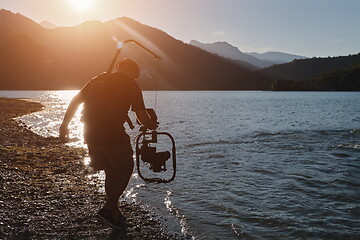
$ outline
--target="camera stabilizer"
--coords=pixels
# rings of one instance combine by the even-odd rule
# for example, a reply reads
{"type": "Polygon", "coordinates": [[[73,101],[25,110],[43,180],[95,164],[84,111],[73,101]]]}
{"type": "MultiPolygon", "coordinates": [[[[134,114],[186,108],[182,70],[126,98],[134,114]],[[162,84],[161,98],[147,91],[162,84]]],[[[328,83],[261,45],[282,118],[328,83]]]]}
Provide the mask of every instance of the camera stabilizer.
{"type": "MultiPolygon", "coordinates": [[[[172,135],[166,132],[149,131],[144,125],[140,129],[141,133],[138,134],[135,139],[136,141],[136,160],[137,170],[140,177],[147,182],[166,183],[173,181],[175,177],[176,173],[176,150],[174,138],[173,139],[172,135]],[[163,172],[167,171],[166,161],[170,159],[172,158],[172,178],[156,178],[146,177],[142,174],[141,169],[141,162],[149,167],[149,169],[156,173],[163,172]],[[172,145],[172,151],[156,152],[156,147],[150,145],[153,144],[158,143],[158,135],[162,135],[166,136],[171,139],[172,145]]],[[[150,117],[155,121],[157,121],[157,117],[153,109],[146,109],[150,117]]]]}
{"type": "MultiPolygon", "coordinates": [[[[168,133],[166,132],[149,131],[146,127],[142,126],[140,129],[141,133],[137,135],[136,140],[136,160],[137,170],[140,177],[144,180],[149,182],[166,183],[173,181],[175,177],[176,171],[176,150],[174,138],[168,133]],[[150,170],[156,173],[163,172],[167,171],[166,165],[166,161],[172,158],[172,167],[173,172],[171,178],[154,178],[146,177],[141,173],[140,158],[143,163],[149,166],[150,170]],[[172,145],[172,149],[171,154],[169,151],[161,152],[156,152],[156,147],[152,147],[151,144],[154,144],[158,142],[158,135],[164,135],[171,139],[172,145]],[[140,138],[143,140],[140,143],[140,138]]],[[[146,52],[153,56],[156,61],[160,60],[162,58],[156,54],[137,41],[130,39],[122,42],[114,38],[117,43],[117,50],[109,66],[107,71],[108,73],[112,72],[112,71],[121,51],[124,45],[128,43],[132,43],[136,45],[142,49],[146,52]]],[[[157,117],[153,109],[146,109],[150,117],[157,122],[157,117]]],[[[133,128],[131,121],[127,116],[126,120],[129,124],[130,128],[133,128]]],[[[156,107],[156,96],[155,98],[155,109],[156,107]]],[[[159,67],[157,67],[157,72],[159,71],[159,67]]]]}

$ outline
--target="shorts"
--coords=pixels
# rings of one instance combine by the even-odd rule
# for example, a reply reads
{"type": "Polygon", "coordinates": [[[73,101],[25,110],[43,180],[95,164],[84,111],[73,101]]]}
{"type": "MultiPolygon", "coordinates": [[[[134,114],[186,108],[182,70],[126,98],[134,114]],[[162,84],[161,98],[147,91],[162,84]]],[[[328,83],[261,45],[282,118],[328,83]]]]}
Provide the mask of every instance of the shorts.
{"type": "Polygon", "coordinates": [[[109,169],[117,171],[125,167],[129,167],[133,168],[134,164],[133,159],[133,151],[131,146],[130,142],[116,144],[112,145],[100,145],[88,144],[89,155],[91,160],[89,165],[95,170],[104,170],[109,169]]]}

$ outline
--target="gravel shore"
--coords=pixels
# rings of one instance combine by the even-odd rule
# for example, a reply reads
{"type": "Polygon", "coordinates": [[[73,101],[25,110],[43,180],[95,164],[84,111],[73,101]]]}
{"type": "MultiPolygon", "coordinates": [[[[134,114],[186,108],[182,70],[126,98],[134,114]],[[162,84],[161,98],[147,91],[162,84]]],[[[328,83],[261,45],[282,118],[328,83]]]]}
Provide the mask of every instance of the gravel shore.
{"type": "Polygon", "coordinates": [[[96,217],[97,212],[104,202],[105,197],[103,193],[98,191],[101,182],[89,181],[90,168],[83,165],[84,150],[72,148],[61,144],[58,138],[47,138],[36,135],[27,128],[12,118],[40,110],[44,107],[40,104],[16,99],[8,99],[0,98],[0,210],[0,239],[157,239],[179,239],[179,236],[165,233],[159,221],[153,218],[153,215],[140,206],[123,200],[120,203],[122,211],[126,219],[126,223],[121,230],[116,231],[100,223],[96,217]]]}

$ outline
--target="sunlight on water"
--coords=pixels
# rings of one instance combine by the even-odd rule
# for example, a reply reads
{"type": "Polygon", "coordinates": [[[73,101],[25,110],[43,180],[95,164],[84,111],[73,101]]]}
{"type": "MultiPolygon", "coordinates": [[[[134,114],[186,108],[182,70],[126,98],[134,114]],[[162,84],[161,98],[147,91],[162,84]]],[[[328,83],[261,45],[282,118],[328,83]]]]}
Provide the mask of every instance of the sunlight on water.
{"type": "Polygon", "coordinates": [[[71,90],[67,91],[56,91],[52,92],[54,93],[54,98],[58,98],[59,100],[63,100],[68,103],[69,103],[74,96],[78,93],[78,91],[74,91],[71,90]]]}
{"type": "Polygon", "coordinates": [[[181,214],[179,210],[175,208],[170,198],[172,192],[173,191],[169,190],[165,193],[167,194],[164,200],[164,203],[167,209],[170,213],[175,215],[180,221],[181,229],[181,233],[187,238],[195,239],[193,236],[193,235],[190,230],[190,228],[187,223],[186,218],[183,214],[181,214]]]}
{"type": "Polygon", "coordinates": [[[147,186],[143,183],[139,183],[141,184],[132,184],[133,187],[127,188],[125,192],[125,197],[126,199],[131,201],[132,202],[136,202],[134,203],[138,202],[138,197],[137,199],[138,191],[139,189],[143,189],[147,186]]]}
{"type": "Polygon", "coordinates": [[[136,199],[137,193],[133,191],[136,189],[134,188],[135,187],[131,188],[127,190],[126,190],[125,194],[125,198],[130,199],[134,199],[132,200],[136,199]]]}
{"type": "MultiPolygon", "coordinates": [[[[79,92],[77,91],[32,91],[24,92],[25,97],[29,98],[33,101],[39,102],[45,105],[45,109],[42,111],[27,115],[16,118],[20,121],[25,122],[28,127],[34,132],[40,135],[48,137],[58,137],[58,130],[62,121],[65,111],[72,98],[79,92]]],[[[78,147],[84,147],[83,140],[82,142],[83,136],[82,130],[83,126],[80,120],[80,114],[83,106],[80,106],[73,120],[69,125],[70,133],[70,143],[67,145],[78,147]]]]}
{"type": "Polygon", "coordinates": [[[132,202],[137,203],[139,202],[139,199],[137,198],[138,192],[139,189],[143,189],[147,186],[142,182],[139,183],[139,177],[137,173],[135,172],[134,172],[130,181],[129,187],[125,190],[124,194],[126,199],[132,202]]]}
{"type": "Polygon", "coordinates": [[[237,235],[240,237],[241,237],[241,232],[236,228],[234,224],[231,224],[232,229],[236,234],[237,235]]]}
{"type": "Polygon", "coordinates": [[[83,162],[85,166],[89,166],[90,165],[90,161],[91,161],[90,157],[86,156],[88,157],[84,157],[83,162]]]}

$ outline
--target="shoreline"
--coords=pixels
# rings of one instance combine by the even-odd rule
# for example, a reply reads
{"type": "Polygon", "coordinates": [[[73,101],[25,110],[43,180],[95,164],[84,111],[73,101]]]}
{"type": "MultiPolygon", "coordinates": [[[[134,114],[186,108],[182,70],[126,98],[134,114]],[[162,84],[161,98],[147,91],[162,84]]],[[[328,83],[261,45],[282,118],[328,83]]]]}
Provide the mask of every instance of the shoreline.
{"type": "Polygon", "coordinates": [[[152,214],[139,205],[127,202],[121,198],[120,203],[120,208],[126,219],[126,223],[121,230],[113,230],[97,220],[96,213],[101,207],[105,198],[104,193],[98,191],[101,181],[89,181],[88,175],[93,173],[90,167],[84,166],[82,160],[86,153],[84,149],[70,147],[61,144],[58,138],[50,137],[46,138],[35,134],[22,124],[13,119],[19,116],[42,110],[44,105],[19,99],[0,98],[0,168],[3,169],[0,174],[0,209],[0,239],[47,239],[51,238],[122,239],[181,239],[178,235],[166,233],[160,222],[154,218],[152,214]]]}

